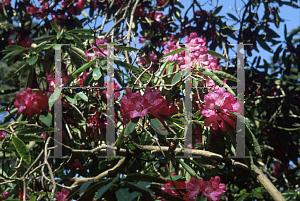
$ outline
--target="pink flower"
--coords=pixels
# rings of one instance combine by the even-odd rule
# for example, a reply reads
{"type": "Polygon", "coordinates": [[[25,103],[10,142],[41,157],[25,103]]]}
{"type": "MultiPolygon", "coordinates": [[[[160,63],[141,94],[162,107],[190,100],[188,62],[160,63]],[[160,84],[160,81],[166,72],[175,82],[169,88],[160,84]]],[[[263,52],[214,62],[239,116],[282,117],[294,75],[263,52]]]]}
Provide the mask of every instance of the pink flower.
{"type": "Polygon", "coordinates": [[[43,95],[43,92],[40,88],[36,93],[36,94],[33,93],[31,88],[27,88],[26,91],[23,91],[15,96],[15,100],[14,104],[16,108],[20,108],[18,110],[19,115],[20,114],[24,112],[29,116],[32,114],[35,114],[40,115],[47,106],[48,104],[48,99],[47,95],[43,95]]]}
{"type": "Polygon", "coordinates": [[[217,201],[221,199],[221,195],[225,192],[226,187],[225,184],[221,183],[220,182],[220,178],[221,177],[217,176],[214,178],[212,177],[209,182],[205,181],[202,179],[199,180],[193,177],[192,177],[190,181],[187,185],[187,189],[188,189],[191,191],[188,193],[190,201],[191,200],[195,200],[196,196],[202,191],[203,195],[207,197],[209,201],[211,200],[213,201],[217,201]]]}
{"type": "Polygon", "coordinates": [[[76,158],[73,164],[69,166],[68,165],[69,169],[73,169],[73,167],[77,168],[81,168],[79,169],[83,170],[83,167],[79,162],[78,158],[76,158]]]}
{"type": "Polygon", "coordinates": [[[226,131],[227,129],[224,120],[230,124],[234,129],[235,127],[235,121],[234,121],[230,118],[228,116],[235,118],[235,116],[228,113],[227,114],[228,111],[232,112],[236,112],[241,110],[242,109],[238,106],[241,104],[238,104],[233,95],[228,92],[226,92],[226,89],[222,87],[218,87],[216,91],[208,94],[204,96],[204,99],[205,105],[203,105],[202,115],[206,117],[204,121],[204,125],[208,127],[212,124],[213,131],[214,130],[218,130],[218,127],[221,127],[222,131],[226,131]]]}
{"type": "MultiPolygon", "coordinates": [[[[170,183],[163,184],[163,187],[161,189],[170,194],[173,196],[178,196],[183,195],[183,199],[187,201],[189,201],[189,197],[188,197],[187,193],[184,192],[180,190],[170,189],[168,188],[173,188],[186,189],[188,182],[188,181],[181,182],[179,181],[173,181],[172,183],[172,181],[168,179],[167,181],[170,183]]],[[[176,175],[174,172],[172,175],[176,175]]],[[[166,199],[161,199],[164,200],[166,199]]]]}
{"type": "Polygon", "coordinates": [[[83,83],[86,78],[86,77],[89,73],[88,74],[85,70],[82,77],[83,78],[79,77],[78,76],[77,81],[82,87],[83,85],[83,83]]]}
{"type": "MultiPolygon", "coordinates": [[[[107,82],[104,83],[104,87],[106,87],[108,88],[106,89],[101,92],[100,91],[100,95],[107,95],[103,97],[106,98],[110,98],[110,95],[108,95],[113,93],[111,92],[115,89],[120,89],[119,85],[114,81],[114,85],[111,85],[107,87],[107,83],[107,82]]],[[[114,94],[114,98],[117,99],[118,99],[120,95],[120,91],[115,91],[114,94]]]]}
{"type": "Polygon", "coordinates": [[[42,133],[40,136],[45,139],[46,139],[47,135],[47,133],[42,133]]]}
{"type": "Polygon", "coordinates": [[[155,13],[154,17],[155,21],[159,22],[164,15],[164,13],[155,13]]]}
{"type": "Polygon", "coordinates": [[[86,0],[78,0],[78,3],[77,1],[76,6],[82,10],[84,9],[84,6],[86,2],[86,0]]]}
{"type": "Polygon", "coordinates": [[[281,167],[280,163],[279,162],[275,162],[273,166],[273,174],[279,175],[281,167]]]}
{"type": "Polygon", "coordinates": [[[144,43],[145,43],[147,39],[144,37],[140,37],[139,39],[139,43],[143,44],[144,43]]]}
{"type": "MultiPolygon", "coordinates": [[[[54,197],[59,201],[68,201],[66,198],[69,193],[70,192],[66,189],[62,188],[61,191],[62,192],[56,192],[56,193],[54,197]]],[[[68,200],[70,201],[72,199],[68,200]]]]}
{"type": "Polygon", "coordinates": [[[148,110],[148,102],[142,97],[140,93],[131,93],[130,89],[128,87],[126,90],[126,96],[123,96],[121,100],[121,106],[120,111],[123,118],[124,124],[127,125],[132,118],[140,117],[144,117],[147,114],[148,110]]]}
{"type": "Polygon", "coordinates": [[[2,5],[3,3],[4,7],[9,6],[11,6],[11,0],[2,0],[2,5]]]}
{"type": "Polygon", "coordinates": [[[18,40],[17,40],[19,45],[26,48],[30,48],[31,47],[31,43],[33,42],[29,36],[27,36],[21,41],[20,41],[22,37],[21,36],[20,32],[17,36],[18,40]]]}
{"type": "MultiPolygon", "coordinates": [[[[55,81],[54,76],[54,71],[52,71],[50,75],[47,73],[46,72],[47,81],[49,85],[49,90],[50,92],[54,92],[55,81]]],[[[66,86],[67,83],[71,76],[72,75],[66,75],[66,73],[64,72],[62,72],[62,86],[66,86]]]]}
{"type": "Polygon", "coordinates": [[[27,8],[26,12],[31,15],[36,14],[37,11],[39,11],[39,8],[34,6],[30,7],[27,7],[27,8]]]}

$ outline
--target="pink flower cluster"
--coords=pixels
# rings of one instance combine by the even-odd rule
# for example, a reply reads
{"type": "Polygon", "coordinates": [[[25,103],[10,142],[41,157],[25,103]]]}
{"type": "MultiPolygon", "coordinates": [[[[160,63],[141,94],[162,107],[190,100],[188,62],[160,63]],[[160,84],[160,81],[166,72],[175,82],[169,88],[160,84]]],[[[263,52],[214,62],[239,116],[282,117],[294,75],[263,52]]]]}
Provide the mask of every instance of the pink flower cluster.
{"type": "MultiPolygon", "coordinates": [[[[54,75],[54,71],[52,71],[50,75],[47,73],[46,72],[47,81],[49,85],[49,92],[53,93],[54,91],[55,82],[54,75]]],[[[66,86],[67,83],[71,76],[72,75],[66,75],[66,73],[64,72],[62,72],[62,86],[66,86]]]]}
{"type": "Polygon", "coordinates": [[[218,130],[218,127],[221,127],[222,131],[226,131],[227,129],[224,121],[228,122],[234,129],[235,127],[235,121],[234,121],[228,116],[230,116],[235,119],[235,116],[227,112],[229,111],[234,112],[242,113],[240,105],[241,104],[236,101],[234,96],[228,92],[226,92],[226,89],[222,87],[217,87],[216,91],[205,95],[204,97],[204,101],[205,105],[202,106],[202,115],[206,117],[204,121],[204,125],[208,127],[212,124],[213,131],[214,130],[218,130]]]}
{"type": "MultiPolygon", "coordinates": [[[[66,197],[68,196],[69,192],[69,190],[63,188],[62,187],[61,192],[56,192],[55,196],[54,196],[57,200],[58,201],[68,201],[68,198],[67,200],[66,197]]],[[[69,201],[73,200],[71,199],[69,200],[69,201]]]]}
{"type": "MultiPolygon", "coordinates": [[[[192,66],[195,58],[204,68],[205,68],[211,71],[212,70],[219,70],[219,67],[217,63],[217,58],[212,59],[211,55],[207,54],[207,49],[205,45],[206,43],[206,38],[202,39],[203,38],[198,37],[197,33],[193,32],[194,33],[191,33],[189,37],[185,39],[185,43],[190,45],[191,55],[190,53],[191,61],[190,65],[192,66]]],[[[172,61],[176,60],[182,70],[184,70],[188,67],[185,64],[185,58],[184,60],[185,55],[185,51],[181,51],[180,53],[175,53],[177,54],[167,56],[168,60],[172,61]]],[[[175,45],[174,42],[168,42],[167,45],[167,49],[164,50],[164,54],[166,54],[173,51],[174,50],[181,48],[179,45],[175,45]]]]}
{"type": "Polygon", "coordinates": [[[5,191],[4,190],[3,195],[0,195],[0,201],[4,199],[4,200],[8,198],[9,196],[10,198],[9,192],[5,191]]]}
{"type": "Polygon", "coordinates": [[[20,114],[24,112],[28,115],[28,117],[33,114],[35,114],[40,115],[43,111],[48,105],[48,99],[47,95],[43,95],[43,91],[40,89],[34,94],[31,88],[27,88],[26,91],[22,91],[21,93],[16,95],[15,98],[14,106],[17,108],[18,108],[18,113],[20,114]]]}
{"type": "MultiPolygon", "coordinates": [[[[183,196],[183,199],[187,201],[195,201],[196,197],[201,191],[205,197],[207,197],[208,201],[216,201],[220,200],[222,195],[225,191],[226,187],[225,184],[221,183],[220,177],[216,175],[214,179],[212,176],[209,182],[205,181],[202,179],[199,180],[193,177],[192,176],[189,182],[185,181],[184,182],[167,180],[170,183],[163,184],[162,190],[163,190],[170,194],[174,196],[183,196]],[[174,188],[185,189],[189,190],[189,192],[184,192],[180,190],[168,189],[170,188],[174,188]]],[[[174,176],[175,174],[176,173],[171,174],[174,176]]]]}
{"type": "Polygon", "coordinates": [[[161,91],[156,89],[152,91],[153,90],[149,87],[148,86],[145,90],[143,97],[140,93],[131,93],[130,89],[126,88],[126,96],[122,97],[121,102],[121,109],[120,107],[121,114],[123,118],[124,124],[127,125],[131,119],[138,117],[142,117],[146,116],[147,112],[149,111],[151,115],[160,120],[162,124],[165,124],[164,120],[162,116],[169,116],[173,114],[177,114],[178,113],[178,109],[173,105],[167,106],[167,100],[161,96],[161,91]]]}

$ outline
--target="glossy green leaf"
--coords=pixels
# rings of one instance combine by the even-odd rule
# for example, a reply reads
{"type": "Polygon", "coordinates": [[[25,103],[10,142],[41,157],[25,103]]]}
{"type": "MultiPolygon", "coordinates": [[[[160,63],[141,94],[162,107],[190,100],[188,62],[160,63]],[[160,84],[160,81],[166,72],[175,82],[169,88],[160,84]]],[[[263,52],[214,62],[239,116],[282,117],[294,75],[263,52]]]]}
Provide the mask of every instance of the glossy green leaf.
{"type": "Polygon", "coordinates": [[[86,102],[88,102],[88,97],[86,96],[87,95],[82,92],[79,92],[75,94],[80,97],[80,98],[86,102]]]}
{"type": "Polygon", "coordinates": [[[228,59],[224,56],[212,50],[207,50],[207,54],[209,54],[214,57],[218,57],[217,58],[226,60],[228,59]]]}
{"type": "Polygon", "coordinates": [[[27,163],[28,164],[32,163],[31,162],[31,157],[29,149],[27,148],[24,142],[20,139],[14,136],[12,137],[12,141],[19,155],[22,157],[23,161],[27,163]]]}
{"type": "Polygon", "coordinates": [[[131,47],[119,46],[115,46],[113,47],[119,50],[130,51],[140,51],[138,49],[131,47]]]}
{"type": "Polygon", "coordinates": [[[168,76],[166,77],[170,78],[171,77],[171,73],[173,73],[175,65],[174,63],[169,63],[167,66],[166,73],[168,76]]]}
{"type": "Polygon", "coordinates": [[[273,63],[277,63],[279,57],[279,53],[281,52],[283,48],[282,47],[282,43],[277,49],[274,54],[273,59],[273,63]]]}
{"type": "Polygon", "coordinates": [[[81,196],[84,191],[92,184],[94,180],[92,179],[90,180],[89,180],[81,185],[79,191],[79,195],[81,196]]]}
{"type": "Polygon", "coordinates": [[[133,174],[129,174],[124,180],[133,181],[137,180],[138,181],[146,181],[150,182],[163,183],[169,183],[166,180],[156,177],[145,174],[135,173],[131,173],[133,174]]]}
{"type": "Polygon", "coordinates": [[[195,171],[182,160],[181,159],[177,159],[178,161],[187,172],[193,177],[197,178],[197,176],[195,175],[197,175],[195,171]]]}
{"type": "Polygon", "coordinates": [[[177,72],[173,78],[172,79],[172,85],[174,85],[178,83],[181,79],[181,73],[183,72],[177,72]]]}
{"type": "Polygon", "coordinates": [[[12,78],[16,76],[19,72],[25,68],[27,64],[26,61],[17,61],[17,62],[13,64],[3,76],[3,80],[2,83],[5,83],[12,78]]]}
{"type": "Polygon", "coordinates": [[[24,50],[14,50],[4,56],[2,59],[2,61],[5,61],[15,57],[16,56],[22,53],[24,50]]]}
{"type": "Polygon", "coordinates": [[[18,45],[8,45],[10,46],[6,46],[5,49],[8,50],[23,50],[27,49],[23,47],[18,45]]]}
{"type": "Polygon", "coordinates": [[[221,10],[223,6],[220,6],[218,7],[214,10],[213,15],[214,15],[218,14],[221,10]]]}
{"type": "Polygon", "coordinates": [[[168,135],[168,132],[163,125],[157,118],[152,118],[154,119],[150,119],[150,124],[153,129],[158,132],[158,134],[164,135],[168,135]]]}
{"type": "Polygon", "coordinates": [[[33,72],[32,67],[28,66],[25,68],[24,68],[23,72],[22,72],[19,84],[20,88],[20,91],[23,91],[27,89],[27,87],[30,87],[32,83],[33,77],[33,72]]]}
{"type": "Polygon", "coordinates": [[[49,113],[46,115],[48,116],[42,115],[39,116],[39,120],[43,122],[46,126],[50,127],[52,124],[52,115],[53,114],[49,113]]]}
{"type": "Polygon", "coordinates": [[[94,80],[98,80],[102,75],[100,67],[96,68],[93,70],[93,76],[94,80]]]}
{"type": "Polygon", "coordinates": [[[121,188],[119,189],[115,192],[115,196],[116,195],[118,201],[126,201],[130,200],[130,193],[127,189],[121,188]]]}
{"type": "Polygon", "coordinates": [[[19,137],[22,141],[27,142],[33,141],[38,142],[44,142],[45,140],[44,138],[39,135],[33,134],[25,134],[23,135],[18,135],[18,139],[19,137]]]}
{"type": "Polygon", "coordinates": [[[68,86],[69,86],[71,82],[75,79],[77,79],[79,75],[91,66],[96,60],[92,60],[94,61],[91,61],[87,63],[86,63],[83,65],[73,73],[70,79],[68,80],[67,85],[68,86]]]}
{"type": "Polygon", "coordinates": [[[34,55],[36,56],[29,57],[26,61],[29,65],[34,65],[32,64],[36,63],[37,59],[38,59],[38,55],[34,55]]]}
{"type": "Polygon", "coordinates": [[[118,65],[123,67],[127,70],[131,69],[131,70],[136,73],[140,73],[143,71],[139,68],[134,66],[132,66],[128,63],[117,60],[114,60],[114,62],[118,65]]]}
{"type": "Polygon", "coordinates": [[[111,182],[104,186],[99,189],[98,189],[96,198],[94,199],[98,200],[96,199],[101,198],[101,197],[114,183],[118,180],[113,179],[111,182]]]}
{"type": "Polygon", "coordinates": [[[127,124],[127,125],[125,129],[124,136],[125,137],[127,137],[127,135],[133,132],[138,122],[134,123],[131,121],[127,124]]]}
{"type": "Polygon", "coordinates": [[[54,104],[54,99],[55,101],[54,97],[54,93],[50,95],[52,96],[49,97],[49,102],[48,100],[49,106],[49,110],[51,110],[54,104]]]}
{"type": "Polygon", "coordinates": [[[259,37],[258,36],[257,41],[262,48],[267,51],[271,53],[275,53],[274,52],[267,44],[264,40],[259,37]]]}
{"type": "Polygon", "coordinates": [[[55,21],[51,21],[50,23],[53,29],[58,33],[60,32],[59,28],[56,22],[55,21]]]}
{"type": "Polygon", "coordinates": [[[235,16],[229,13],[226,14],[231,18],[236,21],[239,21],[235,16]]]}
{"type": "Polygon", "coordinates": [[[176,49],[164,55],[163,57],[167,57],[167,56],[176,54],[181,52],[185,50],[185,49],[183,46],[182,48],[176,49]]]}
{"type": "Polygon", "coordinates": [[[69,95],[71,96],[67,95],[64,95],[65,98],[70,102],[75,105],[77,105],[77,100],[76,96],[69,95]]]}
{"type": "Polygon", "coordinates": [[[237,82],[237,78],[234,76],[230,74],[223,71],[211,71],[220,78],[233,81],[236,82],[237,82]]]}
{"type": "Polygon", "coordinates": [[[252,144],[253,142],[254,147],[254,151],[257,153],[260,158],[262,158],[262,152],[259,144],[255,136],[252,132],[250,128],[246,125],[245,132],[245,133],[247,137],[251,142],[252,144]]]}
{"type": "MultiPolygon", "coordinates": [[[[34,38],[35,43],[47,42],[48,41],[53,39],[54,37],[55,39],[55,35],[50,35],[48,36],[42,36],[35,39],[34,38]]],[[[47,47],[52,47],[50,45],[47,47]]],[[[48,43],[51,44],[51,42],[48,43]]]]}
{"type": "Polygon", "coordinates": [[[89,29],[85,29],[79,28],[80,29],[75,29],[67,31],[67,33],[75,33],[86,34],[84,33],[89,34],[91,35],[94,34],[93,30],[89,29]]]}
{"type": "Polygon", "coordinates": [[[15,130],[15,132],[17,135],[30,134],[34,133],[35,134],[40,134],[46,132],[54,132],[54,128],[52,127],[44,129],[34,128],[26,128],[22,130],[15,130]]]}

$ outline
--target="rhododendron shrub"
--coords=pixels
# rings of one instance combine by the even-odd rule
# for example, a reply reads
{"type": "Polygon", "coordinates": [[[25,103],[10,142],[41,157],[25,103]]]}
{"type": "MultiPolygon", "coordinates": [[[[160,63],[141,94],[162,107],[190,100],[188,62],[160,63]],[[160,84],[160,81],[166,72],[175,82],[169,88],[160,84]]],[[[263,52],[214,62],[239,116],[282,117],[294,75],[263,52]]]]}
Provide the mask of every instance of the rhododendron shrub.
{"type": "Polygon", "coordinates": [[[216,5],[213,10],[195,0],[186,9],[182,2],[177,0],[148,0],[132,1],[126,0],[102,1],[70,0],[54,1],[40,0],[36,2],[3,0],[0,4],[1,59],[5,62],[1,79],[3,88],[0,95],[2,100],[0,110],[5,116],[0,128],[0,158],[1,162],[0,199],[49,200],[67,201],[72,200],[185,200],[189,201],[204,200],[299,200],[299,180],[298,169],[299,147],[299,90],[298,78],[300,46],[295,38],[299,30],[289,31],[289,25],[284,30],[285,41],[278,41],[280,32],[272,30],[272,22],[278,29],[283,23],[278,7],[283,6],[299,9],[295,2],[271,1],[246,1],[238,16],[233,12],[221,16],[222,5],[216,5]],[[236,144],[234,135],[237,121],[242,121],[245,129],[244,154],[253,158],[236,159],[236,144]],[[229,86],[242,87],[243,83],[236,77],[238,68],[243,62],[238,62],[239,58],[232,58],[232,53],[245,58],[245,98],[229,86]],[[61,63],[61,83],[56,87],[54,70],[61,63]],[[237,54],[236,46],[229,43],[246,43],[244,55],[237,54]],[[114,82],[106,82],[111,62],[113,60],[114,82]],[[273,53],[272,63],[262,56],[265,50],[273,53]],[[110,124],[108,113],[114,108],[114,130],[110,124]],[[61,59],[53,60],[59,50],[52,44],[61,44],[61,59]],[[191,67],[191,85],[185,75],[187,67],[191,67]],[[258,12],[248,12],[263,7],[264,17],[258,12]],[[113,56],[108,50],[108,44],[114,45],[113,56]],[[191,86],[191,94],[187,94],[187,86],[191,86]],[[253,51],[259,51],[260,55],[252,56],[253,51]],[[186,44],[191,54],[186,56],[186,44]],[[187,64],[187,56],[191,57],[191,63],[187,64]],[[191,109],[190,119],[185,114],[191,109]],[[191,97],[191,108],[186,108],[189,103],[191,97]],[[59,118],[63,119],[61,123],[55,121],[59,118]],[[57,151],[63,152],[57,157],[57,151]],[[187,152],[193,156],[186,157],[187,152]]]}

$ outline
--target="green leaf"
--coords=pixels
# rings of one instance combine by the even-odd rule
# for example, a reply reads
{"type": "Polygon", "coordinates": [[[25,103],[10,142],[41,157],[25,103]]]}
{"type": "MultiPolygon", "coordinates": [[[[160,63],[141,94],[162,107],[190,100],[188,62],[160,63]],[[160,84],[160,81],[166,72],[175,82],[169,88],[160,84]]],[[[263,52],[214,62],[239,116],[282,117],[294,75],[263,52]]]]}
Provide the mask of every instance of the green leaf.
{"type": "Polygon", "coordinates": [[[139,184],[131,183],[133,182],[126,181],[126,182],[130,188],[131,188],[136,191],[143,193],[150,193],[151,195],[152,191],[147,188],[146,186],[151,183],[149,182],[144,182],[140,181],[139,184]]]}
{"type": "Polygon", "coordinates": [[[25,134],[23,135],[18,135],[18,139],[19,137],[22,141],[27,142],[33,141],[38,142],[44,142],[45,140],[44,138],[39,135],[33,134],[25,134]]]}
{"type": "Polygon", "coordinates": [[[133,132],[138,122],[134,123],[131,121],[127,124],[127,125],[125,129],[124,136],[125,137],[127,137],[127,135],[133,132]]]}
{"type": "Polygon", "coordinates": [[[100,79],[100,78],[102,75],[100,67],[96,68],[93,70],[93,76],[94,80],[96,80],[100,79]]]}
{"type": "Polygon", "coordinates": [[[287,39],[287,28],[285,23],[284,25],[284,35],[286,41],[287,39]]]}
{"type": "Polygon", "coordinates": [[[38,55],[30,57],[25,61],[30,65],[34,65],[32,64],[36,63],[37,59],[38,59],[38,55]]]}
{"type": "Polygon", "coordinates": [[[31,67],[30,66],[26,68],[25,67],[21,75],[20,82],[19,84],[20,88],[21,91],[26,90],[26,88],[31,86],[33,78],[33,71],[31,67]]]}
{"type": "Polygon", "coordinates": [[[77,93],[75,94],[80,97],[80,98],[86,102],[88,102],[88,97],[82,92],[77,93]]]}
{"type": "Polygon", "coordinates": [[[84,52],[84,51],[76,47],[72,46],[68,48],[70,49],[69,50],[71,53],[72,54],[77,57],[81,60],[83,60],[85,63],[87,60],[87,56],[84,52]]]}
{"type": "Polygon", "coordinates": [[[17,61],[17,62],[13,64],[3,76],[3,79],[2,84],[6,83],[9,80],[14,77],[22,70],[26,67],[27,63],[24,61],[17,61]]]}
{"type": "Polygon", "coordinates": [[[123,188],[119,188],[121,189],[118,189],[115,193],[116,196],[118,201],[126,201],[130,200],[129,197],[130,199],[130,194],[128,190],[123,188]]]}
{"type": "Polygon", "coordinates": [[[18,153],[27,164],[30,164],[31,162],[31,157],[29,149],[27,148],[24,142],[20,139],[14,136],[12,136],[12,141],[18,153]]]}
{"type": "Polygon", "coordinates": [[[179,180],[185,180],[182,176],[178,175],[173,175],[175,176],[169,176],[165,178],[167,180],[171,180],[172,177],[172,180],[176,181],[179,180]]]}
{"type": "Polygon", "coordinates": [[[58,33],[60,32],[59,28],[56,22],[55,21],[51,21],[50,23],[53,29],[58,33]]]}
{"type": "Polygon", "coordinates": [[[94,199],[98,200],[96,199],[101,198],[102,195],[113,185],[116,181],[114,178],[111,182],[104,186],[99,189],[98,189],[97,193],[97,197],[94,199]]]}
{"type": "Polygon", "coordinates": [[[273,62],[274,64],[277,63],[279,57],[279,53],[281,52],[283,48],[282,47],[282,43],[277,49],[274,54],[273,58],[273,62]]]}
{"type": "Polygon", "coordinates": [[[195,171],[182,160],[180,159],[178,159],[178,161],[187,172],[193,177],[197,178],[198,176],[195,171]]]}
{"type": "Polygon", "coordinates": [[[239,120],[244,123],[248,126],[250,127],[250,122],[248,118],[246,118],[240,114],[236,112],[232,112],[228,111],[227,112],[236,116],[236,118],[237,116],[239,120]]]}
{"type": "Polygon", "coordinates": [[[55,90],[53,94],[54,94],[54,101],[56,101],[61,95],[61,88],[59,87],[57,88],[55,88],[55,90]]]}
{"type": "Polygon", "coordinates": [[[260,158],[262,158],[262,154],[260,146],[255,136],[247,125],[246,124],[246,128],[245,133],[247,137],[251,142],[252,144],[253,142],[254,147],[254,151],[257,153],[260,158]]]}
{"type": "Polygon", "coordinates": [[[181,73],[183,72],[177,72],[173,78],[172,79],[172,83],[171,81],[172,85],[173,85],[177,84],[181,79],[181,73]]]}
{"type": "Polygon", "coordinates": [[[52,115],[53,114],[49,113],[46,115],[48,116],[42,115],[39,116],[39,120],[43,122],[46,126],[50,127],[52,124],[52,115]]]}
{"type": "Polygon", "coordinates": [[[220,7],[217,7],[215,11],[213,12],[213,16],[214,15],[218,14],[221,10],[223,6],[218,6],[220,7]]]}
{"type": "Polygon", "coordinates": [[[53,105],[54,105],[54,93],[50,95],[52,96],[49,97],[49,110],[51,110],[53,105]]]}
{"type": "Polygon", "coordinates": [[[59,40],[63,34],[64,30],[63,28],[58,34],[57,32],[57,40],[59,40]]]}
{"type": "Polygon", "coordinates": [[[137,173],[133,173],[131,174],[130,174],[123,180],[136,181],[134,180],[141,181],[155,182],[158,183],[169,183],[166,180],[156,177],[144,174],[137,173]]]}
{"type": "Polygon", "coordinates": [[[150,119],[150,124],[153,129],[158,132],[158,134],[164,135],[168,135],[168,132],[163,125],[157,118],[152,118],[154,119],[150,119]]]}
{"type": "Polygon", "coordinates": [[[93,64],[96,60],[92,60],[94,61],[91,61],[83,65],[73,73],[70,79],[68,80],[67,85],[68,87],[72,81],[77,78],[78,78],[78,76],[93,64]]]}
{"type": "Polygon", "coordinates": [[[264,40],[259,37],[258,36],[257,40],[260,46],[265,50],[271,53],[274,53],[274,51],[268,46],[264,40]]]}
{"type": "Polygon", "coordinates": [[[83,194],[85,190],[93,183],[94,179],[90,179],[92,180],[89,180],[81,185],[79,190],[79,194],[81,197],[82,194],[82,192],[83,194]]]}
{"type": "Polygon", "coordinates": [[[231,18],[236,21],[239,21],[235,16],[229,13],[226,14],[231,18]]]}
{"type": "Polygon", "coordinates": [[[132,66],[129,64],[128,63],[117,60],[114,60],[114,62],[118,65],[123,67],[127,70],[132,69],[133,72],[137,73],[141,73],[143,71],[141,69],[134,66],[132,66]]]}
{"type": "Polygon", "coordinates": [[[207,54],[209,54],[214,57],[218,57],[217,58],[226,60],[228,59],[224,56],[223,56],[220,54],[212,50],[207,50],[207,54]]]}
{"type": "Polygon", "coordinates": [[[118,46],[114,46],[115,48],[119,50],[130,51],[140,51],[137,49],[132,47],[118,46]]]}
{"type": "Polygon", "coordinates": [[[236,82],[237,82],[237,78],[234,76],[230,74],[223,71],[211,71],[220,78],[233,81],[236,82]]]}
{"type": "MultiPolygon", "coordinates": [[[[37,196],[44,194],[51,194],[51,192],[35,192],[31,194],[30,197],[30,201],[36,201],[37,196]]],[[[19,201],[19,199],[6,199],[9,200],[14,200],[19,201]]]]}
{"type": "Polygon", "coordinates": [[[23,52],[23,50],[16,50],[12,51],[4,56],[2,59],[2,61],[5,61],[15,57],[16,56],[23,52]]]}
{"type": "MultiPolygon", "coordinates": [[[[47,42],[48,41],[53,39],[54,37],[55,39],[55,35],[50,35],[48,36],[42,36],[35,39],[34,38],[35,43],[47,42]]],[[[49,44],[51,43],[50,41],[49,44]]],[[[50,45],[49,47],[51,47],[50,45]]]]}
{"type": "Polygon", "coordinates": [[[181,52],[185,50],[185,49],[183,46],[182,48],[176,49],[164,55],[163,57],[167,57],[167,56],[176,54],[181,52]]]}
{"type": "Polygon", "coordinates": [[[74,29],[66,32],[69,33],[81,33],[86,34],[84,33],[89,34],[91,35],[94,34],[93,30],[88,29],[84,29],[80,28],[78,29],[74,29]]]}
{"type": "MultiPolygon", "coordinates": [[[[161,76],[162,73],[165,68],[166,64],[167,66],[168,61],[167,59],[164,63],[164,64],[161,65],[159,69],[156,73],[156,76],[161,76]]],[[[154,84],[156,84],[158,80],[158,77],[155,77],[154,80],[154,84]]]]}
{"type": "Polygon", "coordinates": [[[5,49],[8,50],[23,50],[27,49],[23,47],[18,45],[8,45],[10,46],[6,46],[5,49]]]}
{"type": "Polygon", "coordinates": [[[75,105],[77,105],[77,101],[76,96],[70,97],[72,96],[64,95],[65,98],[70,102],[75,105]]]}
{"type": "Polygon", "coordinates": [[[166,73],[168,76],[166,77],[170,78],[172,73],[173,73],[174,69],[175,66],[173,62],[171,64],[170,62],[167,66],[166,73]]]}
{"type": "Polygon", "coordinates": [[[20,130],[15,130],[15,133],[18,135],[20,135],[32,133],[38,134],[46,132],[54,132],[54,128],[52,127],[44,129],[32,128],[29,129],[27,128],[20,130]]]}
{"type": "Polygon", "coordinates": [[[273,30],[267,27],[265,27],[265,32],[273,38],[280,38],[280,36],[273,30]]]}
{"type": "Polygon", "coordinates": [[[93,73],[94,69],[92,69],[86,77],[84,81],[83,82],[83,86],[90,86],[90,85],[93,80],[93,73]]]}
{"type": "Polygon", "coordinates": [[[74,34],[70,33],[68,34],[72,37],[73,41],[77,44],[76,45],[80,47],[83,46],[83,43],[79,37],[74,34]]]}

